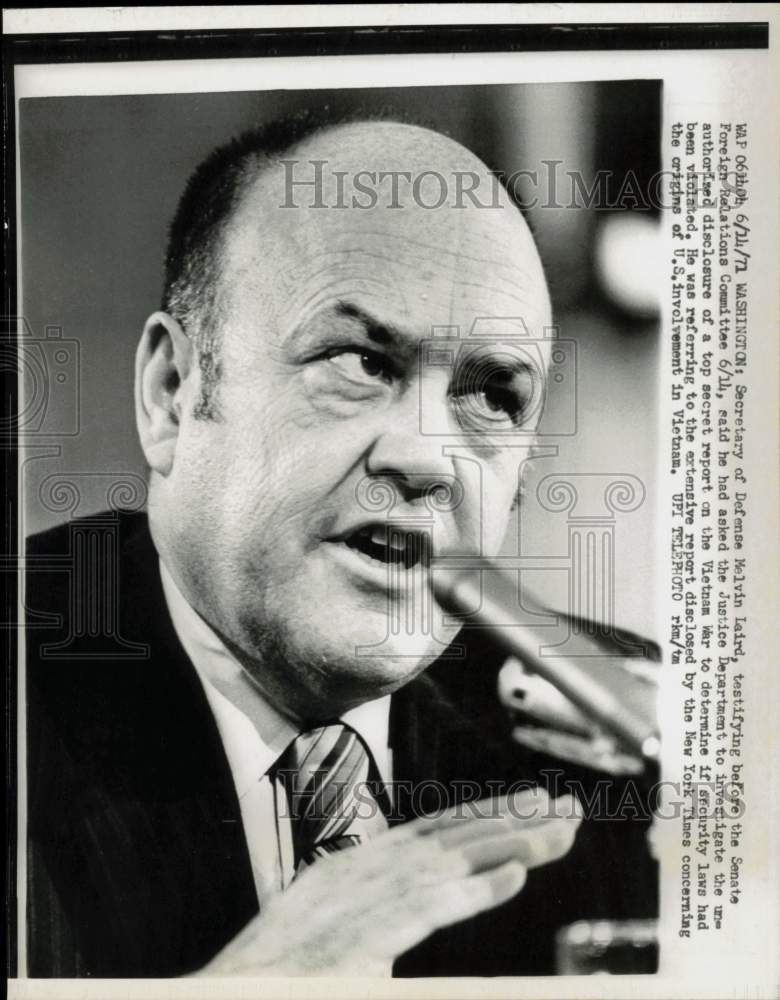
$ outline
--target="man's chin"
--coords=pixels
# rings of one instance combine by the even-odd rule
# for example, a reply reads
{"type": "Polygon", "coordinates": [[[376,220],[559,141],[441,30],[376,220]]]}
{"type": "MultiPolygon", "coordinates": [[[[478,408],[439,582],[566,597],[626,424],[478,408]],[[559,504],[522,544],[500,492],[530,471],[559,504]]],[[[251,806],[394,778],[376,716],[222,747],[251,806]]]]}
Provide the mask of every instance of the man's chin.
{"type": "Polygon", "coordinates": [[[372,700],[394,692],[421,674],[445,648],[443,644],[432,641],[430,635],[383,635],[373,636],[365,634],[346,641],[323,636],[317,646],[300,649],[301,663],[315,664],[320,683],[334,700],[352,704],[372,700]]]}
{"type": "Polygon", "coordinates": [[[393,610],[386,602],[355,601],[353,594],[343,595],[335,585],[331,594],[313,594],[303,588],[296,594],[287,593],[283,605],[280,594],[275,607],[267,608],[261,627],[250,609],[241,622],[242,648],[248,652],[258,674],[275,677],[275,686],[287,689],[298,704],[309,696],[314,704],[320,700],[333,708],[367,701],[394,692],[423,672],[444,650],[451,637],[434,634],[434,627],[442,631],[441,621],[427,619],[428,630],[409,628],[404,622],[394,628],[393,610]]]}
{"type": "Polygon", "coordinates": [[[428,636],[405,636],[384,637],[381,641],[358,642],[350,646],[331,646],[326,654],[332,675],[346,678],[351,677],[364,684],[396,689],[421,673],[435,660],[444,647],[432,644],[428,636]]]}

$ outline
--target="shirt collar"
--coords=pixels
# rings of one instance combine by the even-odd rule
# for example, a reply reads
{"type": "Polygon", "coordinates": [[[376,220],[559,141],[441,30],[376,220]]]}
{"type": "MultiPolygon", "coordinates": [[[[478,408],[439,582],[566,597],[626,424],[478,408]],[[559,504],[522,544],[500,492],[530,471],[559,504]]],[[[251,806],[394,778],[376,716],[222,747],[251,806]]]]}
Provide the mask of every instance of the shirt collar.
{"type": "MultiPolygon", "coordinates": [[[[299,732],[298,728],[266,700],[237,660],[214,631],[191,606],[181,592],[164,563],[159,560],[163,590],[176,633],[199,676],[215,717],[240,797],[246,788],[269,770],[299,732]]],[[[390,781],[388,741],[390,695],[357,706],[345,713],[340,720],[354,728],[370,749],[383,781],[390,781]]]]}

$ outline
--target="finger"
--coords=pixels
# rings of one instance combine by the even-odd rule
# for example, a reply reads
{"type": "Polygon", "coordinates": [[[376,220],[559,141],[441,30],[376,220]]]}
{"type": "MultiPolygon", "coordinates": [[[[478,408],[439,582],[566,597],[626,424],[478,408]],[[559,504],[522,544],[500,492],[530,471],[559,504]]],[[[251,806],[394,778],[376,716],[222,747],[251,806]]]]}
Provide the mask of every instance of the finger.
{"type": "Polygon", "coordinates": [[[368,949],[386,956],[395,957],[422,941],[436,930],[468,918],[507,901],[520,891],[526,880],[526,870],[518,861],[511,861],[488,872],[450,881],[442,886],[430,887],[396,902],[386,908],[376,929],[369,930],[365,942],[368,949]]]}
{"type": "Polygon", "coordinates": [[[519,810],[503,806],[504,812],[486,813],[477,821],[445,824],[431,831],[444,846],[451,847],[492,836],[502,836],[520,831],[525,832],[536,828],[543,829],[549,824],[560,820],[572,823],[576,826],[581,822],[582,812],[577,799],[567,795],[555,800],[546,800],[544,809],[529,809],[527,806],[519,810]]]}
{"type": "Polygon", "coordinates": [[[448,829],[432,837],[419,838],[405,851],[397,855],[396,866],[392,874],[385,869],[383,880],[391,892],[402,893],[409,887],[414,892],[425,886],[443,885],[461,876],[489,871],[511,861],[517,861],[526,868],[537,867],[559,859],[572,847],[580,822],[579,815],[575,817],[549,820],[541,824],[524,827],[508,818],[499,823],[489,819],[469,824],[469,830],[476,828],[479,835],[464,839],[460,829],[448,829]]]}
{"type": "MultiPolygon", "coordinates": [[[[556,818],[565,818],[574,829],[582,819],[582,810],[576,797],[566,794],[552,801],[543,789],[532,789],[496,798],[458,805],[435,817],[423,817],[378,838],[373,842],[379,849],[381,838],[388,838],[385,849],[400,853],[400,864],[413,861],[426,881],[435,881],[449,862],[427,856],[421,845],[432,841],[448,849],[471,843],[484,843],[491,838],[501,838],[520,831],[526,832],[537,827],[543,828],[556,818]]],[[[571,845],[573,834],[562,831],[550,836],[549,850],[526,841],[520,859],[532,867],[562,855],[571,845]]],[[[495,856],[504,860],[500,848],[495,847],[495,856]]]]}
{"type": "Polygon", "coordinates": [[[550,800],[547,792],[540,788],[530,788],[516,791],[507,795],[461,803],[445,810],[440,814],[420,817],[406,824],[408,832],[423,836],[456,826],[464,829],[474,822],[480,820],[501,819],[511,815],[515,818],[522,818],[529,822],[543,818],[547,815],[550,800]]]}
{"type": "Polygon", "coordinates": [[[547,754],[597,770],[616,775],[637,774],[643,770],[645,764],[640,759],[615,747],[613,742],[605,743],[597,739],[586,739],[578,735],[572,735],[559,729],[551,729],[538,726],[528,727],[520,725],[513,729],[513,739],[521,745],[535,751],[547,754]]]}
{"type": "Polygon", "coordinates": [[[571,847],[574,841],[578,825],[565,820],[552,821],[544,827],[537,827],[529,831],[519,831],[470,843],[460,848],[460,852],[465,858],[473,874],[497,867],[511,860],[515,860],[530,868],[549,863],[562,857],[571,847]]]}
{"type": "Polygon", "coordinates": [[[463,815],[462,819],[447,818],[447,822],[437,824],[425,830],[425,834],[432,834],[446,846],[451,847],[492,836],[501,836],[521,830],[526,831],[539,827],[543,828],[551,822],[562,820],[578,825],[582,818],[582,809],[576,797],[567,794],[553,800],[543,793],[532,797],[527,795],[489,800],[473,804],[481,808],[472,810],[470,815],[463,815]]]}

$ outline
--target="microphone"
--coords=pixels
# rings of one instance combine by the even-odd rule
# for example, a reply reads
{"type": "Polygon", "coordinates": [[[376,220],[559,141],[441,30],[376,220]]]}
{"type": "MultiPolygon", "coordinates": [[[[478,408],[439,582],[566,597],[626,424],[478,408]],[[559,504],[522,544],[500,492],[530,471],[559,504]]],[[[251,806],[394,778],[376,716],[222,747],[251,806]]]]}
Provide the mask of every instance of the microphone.
{"type": "Polygon", "coordinates": [[[641,758],[646,763],[658,761],[660,745],[655,702],[657,686],[654,676],[657,669],[641,657],[632,656],[632,649],[622,649],[615,640],[579,632],[580,653],[560,652],[551,644],[550,629],[560,615],[539,603],[524,590],[519,591],[517,574],[510,576],[488,560],[477,560],[466,569],[453,569],[445,562],[434,566],[430,579],[434,597],[445,612],[465,618],[464,625],[483,629],[508,654],[517,658],[528,669],[552,685],[601,730],[611,735],[627,750],[641,758]],[[523,624],[523,618],[538,619],[541,615],[546,624],[523,624]]]}

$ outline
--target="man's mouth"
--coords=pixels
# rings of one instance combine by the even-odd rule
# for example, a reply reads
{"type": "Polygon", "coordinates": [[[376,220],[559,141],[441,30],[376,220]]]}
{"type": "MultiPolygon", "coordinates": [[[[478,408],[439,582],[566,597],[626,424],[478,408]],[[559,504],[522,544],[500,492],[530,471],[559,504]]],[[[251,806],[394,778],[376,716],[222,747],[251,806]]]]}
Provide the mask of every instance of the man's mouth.
{"type": "Polygon", "coordinates": [[[400,568],[410,569],[421,563],[427,566],[430,562],[430,540],[427,534],[384,524],[365,525],[340,539],[346,547],[376,564],[394,565],[400,568]]]}

